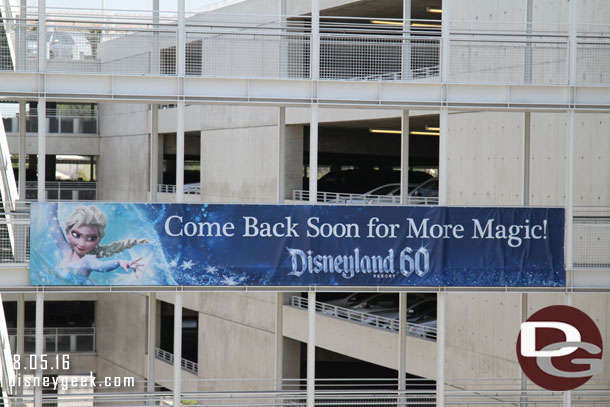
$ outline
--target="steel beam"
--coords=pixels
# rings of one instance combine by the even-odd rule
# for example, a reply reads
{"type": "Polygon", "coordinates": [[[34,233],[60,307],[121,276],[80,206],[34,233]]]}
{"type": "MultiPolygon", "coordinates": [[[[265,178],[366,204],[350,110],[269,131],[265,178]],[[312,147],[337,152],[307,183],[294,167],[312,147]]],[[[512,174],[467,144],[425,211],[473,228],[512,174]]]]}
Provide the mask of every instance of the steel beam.
{"type": "Polygon", "coordinates": [[[457,110],[565,111],[571,107],[580,112],[610,112],[610,86],[478,84],[453,84],[406,82],[338,81],[331,80],[315,81],[307,79],[218,78],[187,77],[180,81],[174,77],[114,75],[52,74],[0,72],[0,99],[30,98],[36,100],[41,94],[50,100],[66,102],[102,102],[175,103],[184,101],[190,104],[201,103],[214,104],[290,106],[305,107],[314,103],[324,107],[401,108],[429,110],[442,107],[457,110]]]}

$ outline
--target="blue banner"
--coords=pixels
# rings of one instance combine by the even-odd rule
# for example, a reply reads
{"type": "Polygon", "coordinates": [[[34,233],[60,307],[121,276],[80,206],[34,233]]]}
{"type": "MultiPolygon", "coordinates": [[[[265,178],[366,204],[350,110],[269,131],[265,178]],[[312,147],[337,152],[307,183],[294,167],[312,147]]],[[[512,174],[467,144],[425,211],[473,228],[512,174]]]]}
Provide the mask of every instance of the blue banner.
{"type": "Polygon", "coordinates": [[[144,285],[227,286],[387,286],[544,287],[565,285],[564,252],[564,210],[559,208],[387,207],[361,206],[153,204],[105,203],[33,203],[31,209],[30,264],[32,285],[144,285]]]}

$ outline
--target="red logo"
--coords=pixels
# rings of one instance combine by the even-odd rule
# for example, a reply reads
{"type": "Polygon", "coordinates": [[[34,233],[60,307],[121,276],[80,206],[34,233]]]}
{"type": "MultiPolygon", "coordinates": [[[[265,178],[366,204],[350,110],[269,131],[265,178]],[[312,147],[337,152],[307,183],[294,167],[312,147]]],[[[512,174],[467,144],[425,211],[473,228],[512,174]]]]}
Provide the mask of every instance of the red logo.
{"type": "Polygon", "coordinates": [[[522,369],[529,379],[540,387],[553,391],[565,391],[574,389],[584,384],[595,374],[602,372],[602,340],[600,332],[593,320],[586,314],[578,309],[570,306],[557,305],[543,308],[532,315],[521,327],[516,346],[518,360],[522,369]]]}

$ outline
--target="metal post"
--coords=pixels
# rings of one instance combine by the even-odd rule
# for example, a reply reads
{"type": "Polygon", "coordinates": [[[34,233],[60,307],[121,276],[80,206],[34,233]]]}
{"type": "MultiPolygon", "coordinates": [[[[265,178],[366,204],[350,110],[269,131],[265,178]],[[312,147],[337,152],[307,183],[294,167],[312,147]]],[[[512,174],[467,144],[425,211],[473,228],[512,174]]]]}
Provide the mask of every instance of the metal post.
{"type": "MultiPolygon", "coordinates": [[[[147,346],[148,354],[148,371],[147,392],[150,394],[155,392],[155,370],[156,326],[156,293],[150,291],[148,298],[148,342],[147,346]]],[[[149,395],[149,404],[155,404],[155,402],[149,395]]]]}
{"type": "Polygon", "coordinates": [[[17,48],[18,62],[18,71],[22,72],[27,71],[26,60],[27,62],[27,41],[26,37],[27,19],[27,0],[20,0],[20,6],[18,26],[18,34],[19,40],[17,48]]]}
{"type": "MultiPolygon", "coordinates": [[[[178,0],[178,10],[177,41],[176,59],[177,65],[177,75],[183,86],[183,79],[185,75],[185,58],[186,60],[185,51],[185,0],[178,0]]],[[[184,95],[182,91],[181,96],[184,95]]]]}
{"type": "Polygon", "coordinates": [[[311,104],[311,111],[310,133],[309,160],[310,161],[309,168],[309,202],[314,205],[317,201],[317,185],[318,163],[318,108],[317,104],[311,104]]]}
{"type": "Polygon", "coordinates": [[[281,291],[276,294],[276,326],[275,359],[276,391],[282,391],[283,387],[282,383],[283,379],[283,301],[284,295],[281,291]]]}
{"type": "Polygon", "coordinates": [[[183,294],[181,291],[177,291],[175,296],[174,317],[174,335],[173,354],[174,360],[173,371],[174,375],[173,406],[181,406],[181,363],[182,359],[181,355],[182,349],[182,300],[183,294]]]}
{"type": "Polygon", "coordinates": [[[410,34],[411,12],[411,0],[403,0],[403,36],[402,59],[402,79],[403,81],[411,79],[411,49],[410,34]]]}
{"type": "Polygon", "coordinates": [[[19,100],[19,121],[18,125],[19,131],[19,155],[18,162],[19,180],[18,178],[19,186],[19,200],[23,202],[26,198],[26,100],[19,100]]]}
{"type": "Polygon", "coordinates": [[[523,199],[522,201],[524,206],[529,206],[530,184],[530,166],[531,144],[531,112],[524,112],[524,146],[523,169],[523,199]]]}
{"type": "MultiPolygon", "coordinates": [[[[24,350],[25,318],[25,308],[24,293],[18,294],[17,307],[17,328],[16,353],[20,355],[22,360],[24,360],[25,351],[24,350]]],[[[23,393],[23,388],[21,384],[22,383],[18,383],[17,389],[17,393],[20,397],[23,393]]],[[[15,372],[19,375],[21,373],[15,372]]]]}
{"type": "Polygon", "coordinates": [[[151,202],[157,202],[158,175],[159,159],[158,153],[159,149],[158,124],[158,104],[150,104],[151,114],[151,128],[150,151],[150,196],[151,202]]]}
{"type": "Polygon", "coordinates": [[[280,36],[280,68],[279,70],[281,78],[288,78],[288,44],[286,36],[285,37],[287,22],[287,0],[279,0],[279,7],[278,12],[279,16],[280,36]]]}
{"type": "Polygon", "coordinates": [[[307,407],[315,407],[315,347],[316,315],[315,311],[316,301],[316,291],[308,291],[308,332],[307,355],[307,407]]]}
{"type": "Polygon", "coordinates": [[[439,292],[437,295],[437,356],[436,363],[437,361],[436,372],[436,407],[444,407],[444,402],[445,364],[445,308],[446,292],[439,292]]]}
{"type": "MultiPolygon", "coordinates": [[[[564,391],[563,400],[563,406],[566,407],[571,407],[572,397],[572,392],[570,391],[564,391]]],[[[573,292],[569,291],[567,291],[565,295],[565,301],[567,306],[572,306],[573,304],[573,292]]]]}
{"type": "Polygon", "coordinates": [[[526,11],[526,36],[524,70],[524,83],[529,84],[532,82],[532,34],[532,26],[533,4],[533,0],[527,0],[526,11]]]}
{"type": "Polygon", "coordinates": [[[38,155],[37,168],[38,172],[37,183],[37,194],[38,192],[37,200],[43,203],[46,199],[46,190],[45,186],[46,182],[46,98],[42,97],[38,99],[38,155]]]}
{"type": "Polygon", "coordinates": [[[439,151],[439,205],[443,206],[447,205],[447,180],[448,172],[447,168],[448,152],[448,109],[443,106],[440,110],[440,128],[439,151]]]}
{"type": "MultiPolygon", "coordinates": [[[[521,389],[520,404],[521,407],[526,407],[528,402],[527,397],[527,377],[521,368],[520,375],[520,385],[521,389]]],[[[521,293],[521,323],[526,322],[528,315],[528,293],[521,293]]]]}
{"type": "Polygon", "coordinates": [[[401,170],[400,193],[400,204],[404,205],[408,204],[409,182],[409,110],[403,109],[401,118],[401,170]]]}
{"type": "Polygon", "coordinates": [[[449,79],[449,65],[450,48],[449,50],[450,42],[449,33],[450,24],[449,20],[450,16],[450,6],[451,0],[443,0],[442,5],[442,14],[441,41],[441,52],[440,65],[441,83],[447,83],[449,79]]]}
{"type": "Polygon", "coordinates": [[[151,73],[153,75],[160,75],[160,62],[159,64],[160,57],[159,34],[159,0],[153,0],[153,38],[152,55],[151,62],[152,60],[151,73]]]}
{"type": "MultiPolygon", "coordinates": [[[[42,74],[46,72],[47,51],[46,34],[46,0],[38,0],[38,67],[38,72],[42,74]]],[[[41,82],[45,79],[41,77],[39,80],[41,82]]],[[[40,82],[39,85],[43,85],[40,82]]]]}
{"type": "Polygon", "coordinates": [[[407,320],[407,292],[399,292],[399,350],[398,355],[399,359],[398,368],[398,391],[402,392],[406,391],[406,384],[405,380],[406,374],[406,332],[407,328],[406,324],[407,320]]]}
{"type": "Polygon", "coordinates": [[[180,203],[184,201],[184,142],[185,134],[184,130],[185,120],[185,105],[184,101],[179,101],[177,105],[177,122],[176,145],[176,202],[180,203]]]}
{"type": "MultiPolygon", "coordinates": [[[[43,373],[41,367],[41,356],[44,351],[44,337],[43,333],[44,313],[44,293],[41,291],[36,292],[35,319],[35,344],[36,366],[36,377],[38,377],[41,384],[43,373]]],[[[42,407],[42,386],[36,386],[34,390],[34,407],[42,407]]]]}
{"type": "Polygon", "coordinates": [[[568,82],[569,85],[574,85],[576,81],[577,56],[577,47],[578,43],[577,41],[578,25],[578,1],[570,1],[569,16],[570,23],[569,26],[569,44],[568,51],[569,59],[568,82]]]}
{"type": "Polygon", "coordinates": [[[286,164],[285,160],[286,138],[286,108],[283,106],[279,107],[278,118],[278,152],[277,183],[278,181],[277,190],[277,203],[284,203],[285,191],[285,170],[286,164]]]}
{"type": "Polygon", "coordinates": [[[179,84],[179,100],[177,104],[177,114],[176,157],[176,202],[180,203],[184,201],[184,140],[185,118],[184,86],[185,68],[185,0],[178,0],[178,15],[177,38],[177,49],[176,53],[177,63],[177,73],[179,84]]]}
{"type": "Polygon", "coordinates": [[[319,0],[312,0],[311,25],[311,35],[310,58],[310,74],[312,80],[319,80],[320,62],[320,9],[319,0]]]}
{"type": "MultiPolygon", "coordinates": [[[[574,154],[575,120],[575,113],[574,109],[569,109],[567,113],[568,117],[567,152],[566,181],[566,199],[565,206],[566,226],[565,245],[566,269],[569,274],[573,267],[573,206],[574,184],[574,179],[573,175],[574,169],[574,154]]],[[[566,281],[567,286],[571,285],[571,281],[566,281]]]]}

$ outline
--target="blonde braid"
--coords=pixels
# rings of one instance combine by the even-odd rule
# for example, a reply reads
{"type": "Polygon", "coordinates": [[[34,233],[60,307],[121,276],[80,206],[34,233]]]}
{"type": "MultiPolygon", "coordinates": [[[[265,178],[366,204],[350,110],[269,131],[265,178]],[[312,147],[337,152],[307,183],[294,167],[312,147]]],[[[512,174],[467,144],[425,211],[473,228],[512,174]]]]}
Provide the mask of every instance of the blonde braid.
{"type": "Polygon", "coordinates": [[[149,242],[145,239],[133,239],[129,238],[114,242],[110,244],[96,247],[93,252],[97,258],[108,257],[121,252],[125,250],[129,249],[139,244],[145,244],[149,242]]]}

